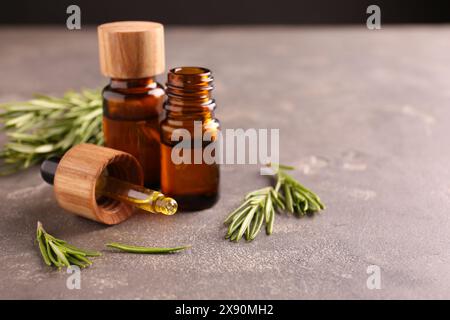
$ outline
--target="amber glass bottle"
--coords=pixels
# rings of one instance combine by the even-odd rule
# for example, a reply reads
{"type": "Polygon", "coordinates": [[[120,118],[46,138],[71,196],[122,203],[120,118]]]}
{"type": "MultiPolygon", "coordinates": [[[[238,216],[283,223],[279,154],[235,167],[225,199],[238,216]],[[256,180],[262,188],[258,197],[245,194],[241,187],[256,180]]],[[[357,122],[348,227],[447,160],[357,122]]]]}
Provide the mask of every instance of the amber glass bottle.
{"type": "Polygon", "coordinates": [[[204,161],[202,156],[200,162],[194,159],[196,152],[201,155],[207,146],[217,142],[220,126],[218,120],[214,118],[215,102],[210,95],[213,88],[213,78],[211,73],[208,69],[199,67],[181,67],[170,70],[166,89],[167,99],[164,108],[166,112],[165,118],[161,123],[161,188],[162,192],[176,199],[181,211],[187,211],[204,209],[210,207],[217,201],[219,192],[219,164],[204,161]],[[179,143],[178,138],[174,139],[175,129],[184,129],[185,132],[189,132],[190,141],[185,141],[181,139],[184,143],[188,142],[190,148],[182,150],[181,155],[186,159],[184,152],[188,152],[190,163],[173,161],[173,151],[179,143]],[[203,139],[206,135],[209,139],[203,139]]]}
{"type": "Polygon", "coordinates": [[[109,85],[103,90],[103,127],[105,142],[105,146],[130,153],[136,157],[144,169],[145,186],[154,188],[159,186],[160,158],[159,129],[159,116],[162,110],[164,98],[164,91],[163,87],[151,78],[128,80],[112,79],[109,85]]]}
{"type": "Polygon", "coordinates": [[[144,170],[145,186],[149,188],[157,188],[160,183],[160,170],[159,119],[162,111],[165,94],[163,87],[155,81],[155,76],[164,72],[164,44],[163,27],[160,23],[148,22],[115,22],[104,24],[98,27],[99,45],[101,70],[104,75],[111,78],[110,83],[103,89],[103,126],[105,146],[130,153],[137,158],[144,170]]]}

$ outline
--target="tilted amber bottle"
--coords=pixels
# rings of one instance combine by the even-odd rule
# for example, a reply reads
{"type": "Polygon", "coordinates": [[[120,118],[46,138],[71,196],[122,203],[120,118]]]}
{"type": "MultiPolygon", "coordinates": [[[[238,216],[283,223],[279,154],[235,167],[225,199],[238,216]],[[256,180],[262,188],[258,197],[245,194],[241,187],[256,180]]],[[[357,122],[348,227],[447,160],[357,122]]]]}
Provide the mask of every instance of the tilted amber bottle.
{"type": "Polygon", "coordinates": [[[164,42],[163,27],[160,23],[148,22],[132,22],[117,22],[104,24],[98,27],[100,61],[102,73],[111,78],[110,83],[103,89],[103,126],[105,146],[129,153],[137,158],[144,170],[145,182],[145,187],[156,188],[160,183],[160,148],[159,119],[162,111],[164,99],[164,87],[155,81],[155,76],[164,72],[164,42]]]}
{"type": "Polygon", "coordinates": [[[218,120],[214,118],[215,102],[211,95],[213,87],[213,78],[211,73],[208,69],[199,67],[181,67],[170,70],[166,90],[167,98],[164,108],[166,112],[165,118],[161,123],[161,188],[162,192],[176,199],[181,211],[187,211],[204,209],[210,207],[217,201],[219,193],[219,163],[205,162],[203,156],[200,163],[195,163],[194,158],[195,151],[201,151],[202,155],[204,150],[210,143],[216,143],[219,135],[220,125],[218,120]],[[188,132],[191,140],[189,144],[192,148],[188,150],[182,150],[190,153],[190,163],[177,163],[172,160],[172,151],[179,142],[172,137],[176,129],[183,129],[188,132]],[[201,130],[194,130],[199,123],[201,130]],[[209,139],[203,139],[206,135],[209,139]],[[194,150],[196,147],[202,150],[194,150]]]}

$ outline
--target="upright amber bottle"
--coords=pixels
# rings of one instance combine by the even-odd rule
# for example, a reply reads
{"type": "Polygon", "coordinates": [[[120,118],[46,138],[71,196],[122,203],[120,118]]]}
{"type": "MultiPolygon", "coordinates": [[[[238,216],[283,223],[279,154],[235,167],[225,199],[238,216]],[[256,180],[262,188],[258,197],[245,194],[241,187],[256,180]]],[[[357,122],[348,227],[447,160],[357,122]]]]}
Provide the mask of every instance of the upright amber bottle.
{"type": "Polygon", "coordinates": [[[199,67],[181,67],[170,70],[166,89],[167,99],[164,107],[166,111],[165,119],[161,123],[161,188],[162,192],[176,199],[181,211],[199,210],[210,207],[217,201],[219,192],[219,166],[218,162],[205,161],[204,152],[206,148],[217,141],[220,128],[218,120],[214,118],[215,102],[211,95],[213,87],[213,78],[211,73],[208,69],[199,67]],[[183,159],[190,159],[189,163],[174,159],[174,154],[183,156],[183,159]],[[181,139],[184,146],[181,153],[176,149],[179,145],[181,139]],[[189,133],[189,141],[183,140],[183,133],[189,133]],[[200,155],[200,160],[195,158],[195,154],[200,155]]]}
{"type": "Polygon", "coordinates": [[[98,27],[99,46],[101,70],[104,75],[111,78],[110,83],[103,89],[103,126],[105,146],[129,153],[137,158],[144,170],[145,187],[156,188],[160,183],[160,167],[159,118],[161,114],[164,100],[164,87],[155,81],[155,76],[164,72],[165,67],[164,54],[164,33],[162,24],[151,22],[131,22],[118,22],[103,24],[98,27]]]}

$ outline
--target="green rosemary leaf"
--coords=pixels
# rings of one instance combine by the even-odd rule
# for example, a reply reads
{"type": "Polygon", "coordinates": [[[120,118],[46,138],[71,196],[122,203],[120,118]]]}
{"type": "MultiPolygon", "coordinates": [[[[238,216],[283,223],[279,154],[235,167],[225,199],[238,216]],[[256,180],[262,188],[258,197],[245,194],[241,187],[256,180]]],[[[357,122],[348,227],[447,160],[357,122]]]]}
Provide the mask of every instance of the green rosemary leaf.
{"type": "Polygon", "coordinates": [[[61,249],[57,245],[52,242],[49,242],[49,244],[53,251],[55,253],[58,260],[59,261],[64,265],[68,267],[70,266],[70,264],[67,259],[65,255],[61,249]]]}
{"type": "Polygon", "coordinates": [[[60,263],[58,262],[56,258],[53,254],[52,250],[51,250],[49,242],[45,241],[46,248],[47,252],[47,254],[51,262],[57,267],[61,267],[60,263]]]}
{"type": "Polygon", "coordinates": [[[266,220],[269,220],[270,211],[273,205],[272,204],[272,192],[267,196],[266,201],[264,207],[264,215],[266,220]]]}
{"type": "Polygon", "coordinates": [[[284,193],[286,200],[285,202],[287,210],[291,213],[295,212],[294,211],[293,206],[292,194],[291,193],[290,186],[286,184],[284,184],[283,187],[284,193]]]}
{"type": "MultiPolygon", "coordinates": [[[[265,214],[261,209],[258,213],[257,218],[255,222],[255,224],[250,236],[250,239],[248,240],[253,240],[257,235],[259,233],[265,218],[265,214]]],[[[269,196],[268,198],[270,198],[269,196]]],[[[270,208],[269,209],[270,211],[270,208]]]]}
{"type": "Polygon", "coordinates": [[[34,115],[33,113],[27,113],[11,119],[5,122],[5,127],[13,127],[11,126],[19,127],[23,125],[32,119],[34,115]]]}
{"type": "Polygon", "coordinates": [[[112,248],[118,249],[129,253],[148,254],[157,254],[174,253],[191,247],[189,246],[183,246],[166,248],[158,247],[150,247],[136,246],[117,243],[109,243],[105,246],[112,248]]]}
{"type": "Polygon", "coordinates": [[[45,263],[50,266],[51,264],[50,258],[49,257],[47,253],[47,249],[43,239],[42,238],[42,231],[38,229],[37,235],[37,239],[40,251],[45,263]]]}
{"type": "Polygon", "coordinates": [[[271,190],[272,200],[273,198],[274,207],[277,207],[283,210],[285,210],[285,206],[283,202],[280,200],[281,196],[281,195],[276,193],[275,190],[271,190]]]}
{"type": "Polygon", "coordinates": [[[65,106],[60,103],[56,103],[44,98],[39,98],[41,99],[33,99],[29,101],[29,104],[32,106],[40,108],[35,110],[45,110],[46,108],[51,109],[63,109],[64,107],[65,106]]]}
{"type": "Polygon", "coordinates": [[[249,211],[250,212],[252,210],[252,206],[250,206],[242,210],[242,211],[240,215],[235,217],[231,223],[228,230],[228,234],[233,234],[236,229],[237,231],[239,227],[242,223],[246,217],[249,211]]]}
{"type": "Polygon", "coordinates": [[[85,257],[81,255],[77,255],[72,254],[68,256],[71,256],[80,261],[84,264],[88,265],[92,265],[92,262],[88,259],[85,257]]]}
{"type": "Polygon", "coordinates": [[[230,238],[230,241],[234,241],[232,242],[236,241],[237,238],[239,233],[239,230],[236,230],[232,235],[230,238]]]}
{"type": "Polygon", "coordinates": [[[36,153],[48,153],[53,151],[54,149],[55,151],[55,146],[52,144],[44,144],[46,145],[41,145],[35,148],[34,151],[36,153]]]}
{"type": "Polygon", "coordinates": [[[266,223],[266,234],[268,235],[272,234],[273,230],[274,221],[275,217],[275,212],[274,208],[271,208],[270,212],[269,219],[266,223]]]}
{"type": "Polygon", "coordinates": [[[65,241],[63,241],[63,243],[66,249],[73,251],[71,252],[76,252],[85,256],[90,257],[101,256],[101,253],[96,251],[91,251],[83,249],[78,248],[68,244],[67,245],[65,241]]]}
{"type": "Polygon", "coordinates": [[[102,115],[102,109],[94,109],[94,110],[90,112],[79,117],[79,121],[82,122],[89,121],[93,119],[97,118],[102,115]]]}
{"type": "Polygon", "coordinates": [[[251,209],[253,205],[252,204],[250,200],[247,205],[243,208],[242,208],[232,217],[231,222],[233,224],[235,224],[239,222],[240,221],[242,222],[241,218],[245,217],[246,212],[247,212],[251,209]]]}
{"type": "Polygon", "coordinates": [[[77,259],[73,256],[68,255],[67,258],[71,265],[76,265],[80,267],[80,268],[84,268],[90,265],[91,264],[85,263],[82,261],[77,259]]]}
{"type": "Polygon", "coordinates": [[[234,216],[242,211],[242,209],[252,200],[248,199],[250,200],[247,200],[243,203],[237,208],[232,212],[229,215],[226,219],[225,218],[224,224],[227,224],[232,221],[234,216]]]}
{"type": "Polygon", "coordinates": [[[86,256],[86,255],[83,251],[75,249],[70,248],[66,245],[61,244],[59,245],[64,246],[64,251],[69,254],[80,256],[86,256]]]}
{"type": "Polygon", "coordinates": [[[35,152],[35,147],[31,146],[31,145],[15,143],[7,143],[6,146],[9,149],[16,152],[24,154],[31,154],[35,152]]]}
{"type": "Polygon", "coordinates": [[[243,220],[239,230],[238,234],[236,238],[236,241],[239,241],[242,237],[244,233],[249,226],[251,221],[252,220],[255,213],[258,208],[257,206],[254,206],[249,212],[243,220]]]}
{"type": "Polygon", "coordinates": [[[245,230],[244,236],[245,234],[245,239],[248,241],[250,241],[250,235],[251,229],[251,225],[254,219],[252,219],[252,220],[245,230]]]}
{"type": "Polygon", "coordinates": [[[266,195],[269,188],[261,188],[263,189],[256,190],[247,194],[245,198],[246,199],[250,199],[251,197],[258,196],[264,196],[266,195]]]}
{"type": "Polygon", "coordinates": [[[15,132],[10,132],[6,134],[10,139],[14,139],[19,141],[22,142],[29,142],[33,143],[39,141],[41,138],[34,135],[29,134],[25,133],[15,132]]]}

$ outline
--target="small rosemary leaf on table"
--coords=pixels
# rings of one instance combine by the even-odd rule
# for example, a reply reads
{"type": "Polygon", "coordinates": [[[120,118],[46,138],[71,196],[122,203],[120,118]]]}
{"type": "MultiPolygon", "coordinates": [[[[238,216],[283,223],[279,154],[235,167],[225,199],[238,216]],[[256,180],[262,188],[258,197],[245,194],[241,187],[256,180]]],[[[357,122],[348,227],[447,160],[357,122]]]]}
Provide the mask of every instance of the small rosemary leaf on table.
{"type": "Polygon", "coordinates": [[[285,210],[285,206],[283,202],[284,200],[283,196],[276,191],[272,189],[270,192],[271,194],[273,205],[271,206],[276,207],[282,209],[280,210],[285,210]]]}
{"type": "Polygon", "coordinates": [[[92,257],[101,256],[101,253],[96,251],[92,251],[78,248],[68,244],[64,242],[64,244],[65,248],[73,251],[88,257],[92,257]]]}
{"type": "Polygon", "coordinates": [[[87,267],[93,263],[85,257],[88,256],[100,256],[99,252],[83,250],[68,244],[63,240],[56,238],[45,231],[41,223],[38,221],[36,235],[40,251],[45,263],[50,266],[56,266],[58,269],[65,266],[69,268],[71,264],[83,267],[87,267]]]}
{"type": "Polygon", "coordinates": [[[44,241],[42,238],[42,231],[38,229],[37,234],[37,240],[41,254],[43,258],[45,263],[50,266],[52,262],[51,262],[47,252],[47,249],[44,241]]]}
{"type": "Polygon", "coordinates": [[[228,234],[230,234],[234,233],[234,231],[238,229],[238,228],[246,217],[247,213],[252,210],[252,207],[250,206],[245,208],[240,212],[240,213],[235,216],[231,222],[231,223],[228,230],[228,234]]]}
{"type": "Polygon", "coordinates": [[[248,199],[237,208],[231,213],[229,215],[224,222],[224,224],[227,224],[232,221],[235,215],[236,215],[244,209],[247,204],[252,200],[250,199],[248,199]]]}
{"type": "Polygon", "coordinates": [[[116,243],[109,243],[105,245],[108,247],[113,248],[126,252],[130,253],[145,254],[158,254],[173,253],[187,249],[191,247],[192,246],[167,247],[169,248],[159,247],[150,247],[138,246],[116,243]]]}
{"type": "Polygon", "coordinates": [[[50,260],[53,265],[59,268],[61,267],[61,265],[57,260],[55,256],[54,256],[52,251],[48,242],[47,241],[45,242],[47,253],[47,254],[50,260]]]}
{"type": "Polygon", "coordinates": [[[291,213],[294,213],[293,202],[290,186],[288,184],[284,184],[283,187],[283,189],[286,201],[286,206],[287,210],[291,213]]]}
{"type": "Polygon", "coordinates": [[[59,247],[55,244],[53,242],[49,242],[49,244],[53,251],[55,253],[58,260],[59,261],[64,265],[68,267],[70,266],[70,264],[67,259],[65,254],[63,252],[60,247],[59,247]]]}
{"type": "MultiPolygon", "coordinates": [[[[248,240],[253,240],[259,232],[261,228],[265,218],[265,212],[262,211],[264,210],[260,210],[257,215],[257,219],[256,220],[250,236],[250,239],[248,240]]],[[[268,198],[270,198],[269,196],[268,198]]]]}
{"type": "Polygon", "coordinates": [[[90,265],[92,265],[92,262],[88,259],[81,255],[72,254],[67,256],[69,258],[75,258],[71,260],[76,260],[80,263],[79,264],[87,266],[90,265]]]}
{"type": "Polygon", "coordinates": [[[268,235],[272,234],[273,230],[274,221],[275,217],[275,209],[273,208],[271,208],[269,218],[267,222],[266,223],[266,234],[268,235]]]}
{"type": "Polygon", "coordinates": [[[258,208],[258,206],[254,206],[249,212],[243,220],[236,238],[236,241],[239,241],[242,237],[244,233],[250,225],[250,223],[252,220],[255,213],[258,208]]]}
{"type": "Polygon", "coordinates": [[[267,197],[266,200],[264,207],[264,214],[266,221],[269,220],[270,211],[272,207],[272,189],[271,191],[267,197]]]}
{"type": "Polygon", "coordinates": [[[72,265],[76,265],[82,268],[83,268],[87,267],[93,263],[89,262],[91,263],[86,263],[78,259],[74,256],[68,255],[67,258],[71,264],[72,265]]]}

